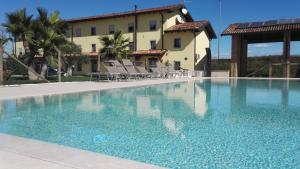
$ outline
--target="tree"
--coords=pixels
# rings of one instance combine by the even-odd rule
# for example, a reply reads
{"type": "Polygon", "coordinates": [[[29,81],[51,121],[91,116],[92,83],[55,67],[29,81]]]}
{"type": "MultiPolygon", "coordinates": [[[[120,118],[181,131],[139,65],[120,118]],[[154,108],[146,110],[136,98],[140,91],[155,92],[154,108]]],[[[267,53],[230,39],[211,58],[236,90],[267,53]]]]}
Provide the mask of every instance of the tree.
{"type": "Polygon", "coordinates": [[[1,31],[0,40],[0,85],[3,85],[4,80],[4,76],[3,63],[4,47],[4,46],[10,39],[5,37],[3,33],[1,31]]]}
{"type": "Polygon", "coordinates": [[[88,61],[87,57],[81,55],[82,50],[81,47],[72,42],[68,42],[64,44],[60,47],[62,54],[62,59],[64,63],[65,67],[65,71],[66,69],[67,71],[66,75],[68,76],[72,76],[73,72],[73,65],[75,65],[79,63],[87,63],[88,61]]]}
{"type": "Polygon", "coordinates": [[[63,44],[67,42],[67,41],[64,35],[67,29],[67,23],[60,19],[60,15],[57,11],[50,14],[43,8],[37,8],[38,14],[37,18],[33,18],[33,15],[28,16],[25,9],[18,10],[18,11],[7,14],[7,23],[3,25],[5,26],[8,32],[10,32],[15,39],[15,41],[19,38],[22,40],[25,53],[23,57],[24,63],[30,67],[28,72],[30,80],[39,79],[32,74],[33,70],[34,58],[38,55],[42,57],[43,66],[40,71],[42,77],[46,76],[48,66],[48,62],[50,59],[50,62],[57,58],[57,52],[55,51],[55,47],[59,48],[63,44]]]}
{"type": "MultiPolygon", "coordinates": [[[[28,41],[28,35],[31,24],[32,19],[33,15],[27,15],[26,9],[24,8],[22,9],[14,12],[8,13],[6,14],[7,22],[4,24],[3,25],[6,29],[7,32],[11,33],[14,38],[15,43],[19,38],[23,42],[23,46],[25,50],[25,54],[27,57],[31,56],[30,49],[28,41]]],[[[28,60],[31,61],[31,59],[28,60]]]]}
{"type": "Polygon", "coordinates": [[[32,22],[32,26],[31,26],[29,42],[30,45],[35,47],[35,48],[39,49],[38,55],[42,56],[43,63],[41,71],[41,76],[45,77],[48,67],[48,61],[50,60],[54,60],[54,58],[57,58],[55,47],[60,48],[60,46],[66,44],[67,42],[66,38],[64,34],[68,28],[67,23],[60,19],[60,15],[58,11],[51,13],[53,14],[48,15],[48,13],[45,9],[41,8],[38,8],[38,17],[32,22]]]}
{"type": "Polygon", "coordinates": [[[126,57],[128,53],[129,43],[130,42],[129,38],[125,38],[123,32],[121,31],[116,31],[111,39],[109,36],[106,36],[99,38],[101,43],[102,43],[103,47],[100,51],[100,54],[107,59],[116,59],[120,60],[125,57],[126,57]]]}

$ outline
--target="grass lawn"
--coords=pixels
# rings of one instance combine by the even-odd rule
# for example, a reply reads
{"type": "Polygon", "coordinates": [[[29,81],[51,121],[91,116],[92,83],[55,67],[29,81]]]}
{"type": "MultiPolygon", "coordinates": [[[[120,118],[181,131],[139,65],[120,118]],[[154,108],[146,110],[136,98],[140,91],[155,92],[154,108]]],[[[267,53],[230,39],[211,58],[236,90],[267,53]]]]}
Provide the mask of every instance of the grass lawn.
{"type": "MultiPolygon", "coordinates": [[[[62,82],[75,82],[86,81],[90,81],[90,76],[76,75],[78,76],[74,76],[66,77],[62,76],[62,82]]],[[[58,80],[56,76],[54,79],[50,79],[51,82],[57,82],[58,80]]]]}
{"type": "MultiPolygon", "coordinates": [[[[29,80],[26,78],[10,78],[9,80],[5,81],[4,82],[5,85],[9,85],[24,84],[34,84],[43,83],[47,83],[47,82],[39,80],[29,80]]],[[[62,76],[62,82],[75,82],[86,81],[90,81],[90,77],[89,76],[79,75],[75,76],[66,77],[62,76]]],[[[56,82],[58,81],[57,76],[53,76],[48,78],[48,80],[51,82],[56,82]]]]}

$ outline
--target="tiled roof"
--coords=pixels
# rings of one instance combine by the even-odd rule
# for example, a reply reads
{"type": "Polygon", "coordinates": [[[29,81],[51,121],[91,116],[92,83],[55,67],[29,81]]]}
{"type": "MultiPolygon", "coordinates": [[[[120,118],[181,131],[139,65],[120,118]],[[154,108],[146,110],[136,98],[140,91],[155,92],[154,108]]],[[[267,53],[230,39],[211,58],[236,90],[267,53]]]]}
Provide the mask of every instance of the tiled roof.
{"type": "Polygon", "coordinates": [[[152,56],[160,56],[166,53],[166,50],[137,50],[139,51],[135,51],[128,55],[135,56],[145,56],[143,55],[152,56]]]}
{"type": "MultiPolygon", "coordinates": [[[[249,33],[259,33],[276,32],[291,31],[296,30],[300,30],[300,22],[289,22],[283,23],[285,22],[280,23],[279,21],[281,20],[274,20],[273,24],[267,24],[273,22],[271,21],[259,22],[247,23],[238,23],[232,24],[221,34],[224,35],[244,34],[249,33]]],[[[295,21],[300,19],[294,19],[295,21]]]]}
{"type": "MultiPolygon", "coordinates": [[[[138,14],[142,14],[160,12],[174,10],[185,8],[186,8],[184,4],[177,4],[175,5],[165,6],[154,8],[140,9],[136,11],[131,11],[115,13],[99,15],[87,17],[83,17],[70,19],[66,19],[65,21],[70,23],[74,23],[79,22],[96,20],[103,19],[119,17],[130,16],[138,14]]],[[[193,21],[193,20],[192,16],[188,13],[189,14],[185,15],[187,20],[189,21],[193,21]]]]}
{"type": "Polygon", "coordinates": [[[187,22],[175,25],[171,27],[164,31],[167,33],[170,32],[188,31],[201,31],[205,29],[206,29],[209,34],[209,35],[212,39],[217,37],[209,21],[205,20],[202,21],[188,22],[187,22]]]}

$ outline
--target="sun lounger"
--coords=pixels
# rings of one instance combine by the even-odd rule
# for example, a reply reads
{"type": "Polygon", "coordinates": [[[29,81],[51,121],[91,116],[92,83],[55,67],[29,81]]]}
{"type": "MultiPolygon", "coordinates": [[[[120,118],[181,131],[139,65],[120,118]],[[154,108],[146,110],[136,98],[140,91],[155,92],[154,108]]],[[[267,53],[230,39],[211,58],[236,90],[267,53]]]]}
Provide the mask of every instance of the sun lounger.
{"type": "Polygon", "coordinates": [[[166,68],[162,63],[158,62],[156,67],[154,67],[150,68],[154,77],[162,78],[166,78],[167,76],[166,77],[167,73],[166,68]]]}
{"type": "Polygon", "coordinates": [[[162,78],[166,78],[167,76],[167,67],[162,63],[161,62],[157,62],[157,66],[159,71],[160,71],[161,75],[162,78]]]}
{"type": "Polygon", "coordinates": [[[121,74],[118,70],[114,63],[115,62],[109,61],[105,61],[103,65],[107,72],[100,73],[100,75],[105,76],[106,76],[108,80],[119,80],[121,78],[121,74]]]}
{"type": "Polygon", "coordinates": [[[124,79],[131,78],[133,77],[127,72],[125,68],[119,61],[115,60],[110,60],[109,62],[113,63],[113,64],[116,68],[117,73],[119,73],[120,78],[124,79]]]}
{"type": "Polygon", "coordinates": [[[183,75],[181,71],[177,70],[176,71],[172,65],[168,65],[170,66],[167,66],[167,77],[170,78],[179,77],[183,75]]]}
{"type": "Polygon", "coordinates": [[[130,76],[137,79],[137,78],[142,77],[142,74],[138,72],[135,68],[133,64],[130,60],[126,59],[124,59],[122,60],[124,67],[125,67],[127,71],[130,76]]]}
{"type": "Polygon", "coordinates": [[[149,76],[150,78],[152,74],[150,73],[146,70],[143,62],[134,62],[134,65],[136,69],[142,76],[148,78],[149,76]]]}

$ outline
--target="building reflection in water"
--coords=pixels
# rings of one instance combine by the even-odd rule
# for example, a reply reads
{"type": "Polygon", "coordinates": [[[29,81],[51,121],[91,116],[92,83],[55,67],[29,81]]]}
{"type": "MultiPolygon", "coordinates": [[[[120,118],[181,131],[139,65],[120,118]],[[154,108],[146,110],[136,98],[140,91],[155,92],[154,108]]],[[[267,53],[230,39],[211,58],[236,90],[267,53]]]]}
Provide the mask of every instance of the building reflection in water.
{"type": "Polygon", "coordinates": [[[299,83],[298,81],[280,80],[243,80],[231,79],[230,84],[231,82],[231,107],[233,110],[242,107],[255,107],[278,106],[287,108],[290,106],[295,106],[300,105],[300,88],[298,87],[299,83]]]}
{"type": "Polygon", "coordinates": [[[290,124],[297,123],[297,114],[300,107],[300,90],[298,81],[269,80],[241,80],[231,79],[231,99],[230,104],[231,109],[229,114],[227,116],[227,120],[233,123],[240,123],[251,120],[253,125],[257,124],[258,126],[262,123],[266,126],[270,125],[277,126],[286,127],[287,122],[290,124]]]}
{"type": "MultiPolygon", "coordinates": [[[[182,131],[185,126],[186,119],[204,118],[208,110],[208,104],[210,97],[210,90],[211,84],[204,82],[187,82],[189,83],[170,84],[153,87],[145,87],[130,89],[111,90],[98,92],[92,92],[63,95],[58,95],[11,100],[1,102],[0,119],[3,119],[6,114],[10,115],[10,119],[17,119],[26,125],[31,128],[35,128],[47,127],[42,130],[50,135],[59,134],[57,126],[61,126],[67,129],[67,125],[79,121],[89,126],[93,123],[97,124],[97,118],[100,122],[104,118],[115,120],[116,124],[119,119],[125,120],[129,118],[133,118],[151,123],[153,119],[160,123],[162,127],[171,134],[184,138],[182,131]],[[109,114],[113,114],[114,117],[109,117],[109,114]]],[[[14,124],[11,124],[13,129],[14,124]]]]}
{"type": "MultiPolygon", "coordinates": [[[[281,108],[296,107],[300,105],[300,92],[297,81],[292,82],[272,81],[237,80],[231,79],[229,84],[228,79],[218,79],[218,81],[212,82],[208,80],[184,83],[162,85],[151,87],[143,87],[131,89],[123,89],[62,95],[39,97],[12,100],[0,102],[0,121],[10,120],[20,124],[24,123],[28,127],[38,127],[47,125],[45,130],[49,130],[49,134],[58,132],[60,131],[51,131],[51,125],[56,125],[68,128],[67,124],[72,125],[82,123],[81,126],[92,127],[105,119],[108,126],[114,126],[116,122],[125,124],[129,121],[138,121],[138,125],[144,125],[163,129],[173,135],[184,137],[182,134],[186,126],[187,122],[193,119],[217,118],[217,116],[207,116],[210,114],[220,112],[229,112],[227,119],[233,122],[240,116],[244,116],[245,110],[254,111],[259,111],[270,107],[270,105],[277,109],[279,104],[281,108]],[[227,103],[229,108],[227,111],[227,103]],[[231,116],[234,114],[239,116],[231,116]]],[[[57,126],[52,129],[57,130],[57,126]]]]}
{"type": "Polygon", "coordinates": [[[81,100],[83,100],[77,105],[76,106],[75,111],[78,112],[89,112],[94,113],[101,112],[103,109],[104,104],[101,104],[100,100],[100,96],[99,94],[89,93],[84,95],[83,95],[81,100]]]}

